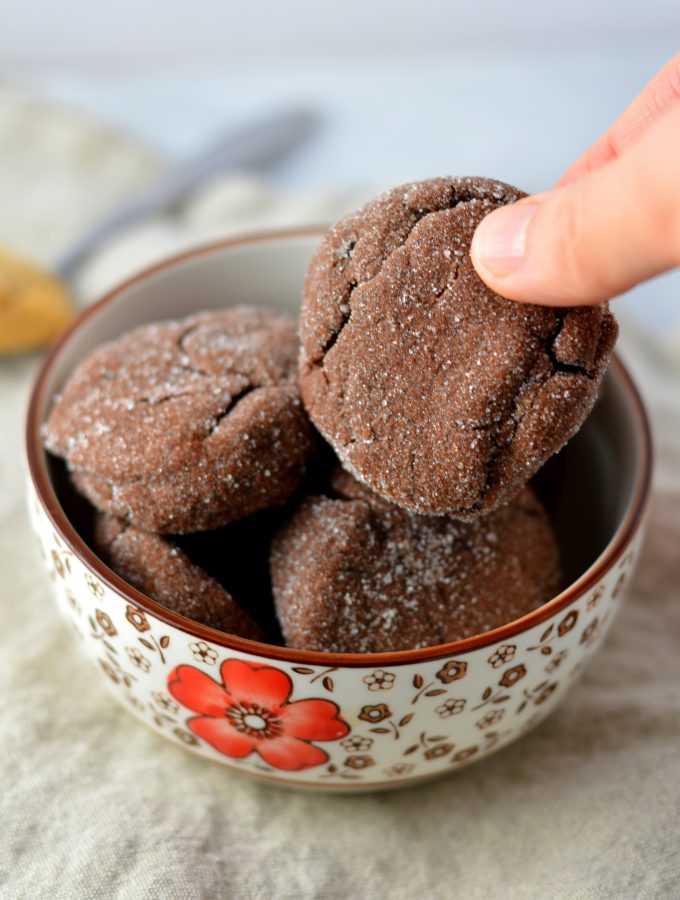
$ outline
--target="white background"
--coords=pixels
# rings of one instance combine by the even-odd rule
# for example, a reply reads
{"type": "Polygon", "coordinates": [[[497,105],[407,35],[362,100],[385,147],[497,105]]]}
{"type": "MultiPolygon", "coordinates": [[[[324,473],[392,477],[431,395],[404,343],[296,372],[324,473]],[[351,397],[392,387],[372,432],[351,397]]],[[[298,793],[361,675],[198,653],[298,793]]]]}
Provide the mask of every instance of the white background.
{"type": "Polygon", "coordinates": [[[678,40],[680,10],[677,0],[576,0],[557,3],[550,0],[418,0],[409,3],[402,0],[286,0],[238,0],[17,0],[3,0],[0,57],[11,64],[49,61],[138,62],[145,64],[183,60],[228,63],[236,58],[302,55],[326,59],[329,54],[401,54],[442,52],[453,57],[471,47],[555,47],[611,44],[635,47],[659,39],[678,40]]]}

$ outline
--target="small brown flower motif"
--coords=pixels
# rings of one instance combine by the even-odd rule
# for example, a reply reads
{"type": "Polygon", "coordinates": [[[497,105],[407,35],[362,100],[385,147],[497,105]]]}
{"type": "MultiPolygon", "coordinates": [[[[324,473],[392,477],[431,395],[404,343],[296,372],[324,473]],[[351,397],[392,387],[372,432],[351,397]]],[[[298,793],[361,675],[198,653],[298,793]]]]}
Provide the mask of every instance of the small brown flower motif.
{"type": "Polygon", "coordinates": [[[595,617],[586,627],[581,635],[579,643],[582,644],[589,644],[598,630],[599,622],[599,618],[595,617]]]}
{"type": "Polygon", "coordinates": [[[499,685],[506,687],[511,687],[524,677],[527,673],[526,667],[522,664],[518,665],[506,670],[499,681],[499,685]]]}
{"type": "Polygon", "coordinates": [[[382,670],[376,670],[371,674],[364,677],[363,680],[370,691],[387,690],[391,689],[393,687],[396,675],[382,670]]]}
{"type": "Polygon", "coordinates": [[[354,769],[365,769],[375,764],[373,758],[367,755],[354,755],[346,757],[344,764],[347,767],[354,769]]]}
{"type": "Polygon", "coordinates": [[[505,711],[504,709],[496,709],[488,712],[475,723],[477,728],[483,730],[499,722],[503,718],[505,711]]]}
{"type": "Polygon", "coordinates": [[[370,749],[373,743],[373,739],[368,737],[364,737],[357,735],[353,735],[340,742],[341,746],[348,751],[366,751],[370,749]]]}
{"type": "Polygon", "coordinates": [[[190,732],[186,730],[176,727],[172,732],[177,738],[187,745],[197,745],[198,741],[194,735],[190,732]]]}
{"type": "Polygon", "coordinates": [[[392,716],[392,713],[387,704],[382,703],[375,705],[367,705],[363,706],[358,716],[359,719],[375,724],[380,722],[392,716]]]}
{"type": "Polygon", "coordinates": [[[144,612],[129,603],[126,610],[126,619],[140,632],[144,632],[150,630],[151,627],[144,612]]]}
{"type": "Polygon", "coordinates": [[[569,652],[565,649],[555,654],[549,662],[545,667],[545,672],[549,674],[557,670],[567,656],[569,652]]]}
{"type": "Polygon", "coordinates": [[[467,760],[473,756],[478,752],[479,748],[476,746],[470,746],[459,751],[453,755],[451,762],[454,763],[461,763],[467,760]]]}
{"type": "Polygon", "coordinates": [[[384,770],[386,775],[393,777],[408,774],[414,770],[415,766],[413,763],[403,763],[395,763],[384,770]]]}
{"type": "Polygon", "coordinates": [[[152,692],[152,696],[157,705],[166,711],[174,714],[178,711],[179,707],[168,695],[158,691],[152,692]]]}
{"type": "Polygon", "coordinates": [[[66,596],[69,604],[79,616],[81,612],[81,606],[75,595],[69,590],[66,590],[66,596]]]}
{"type": "Polygon", "coordinates": [[[51,552],[52,559],[55,573],[61,578],[65,578],[65,567],[61,558],[58,552],[54,548],[51,552]]]}
{"type": "Polygon", "coordinates": [[[118,684],[120,680],[117,672],[115,669],[107,660],[99,659],[99,663],[102,669],[105,673],[114,683],[118,684]]]}
{"type": "Polygon", "coordinates": [[[96,620],[102,630],[110,637],[116,636],[117,631],[113,624],[111,619],[107,613],[99,609],[96,609],[95,614],[96,620]]]}
{"type": "Polygon", "coordinates": [[[593,592],[589,598],[586,607],[587,611],[591,611],[598,603],[604,594],[605,590],[604,585],[599,585],[593,592]]]}
{"type": "Polygon", "coordinates": [[[444,718],[461,713],[466,705],[466,699],[452,699],[447,700],[435,709],[436,712],[440,718],[444,718]]]}
{"type": "MultiPolygon", "coordinates": [[[[558,686],[559,682],[552,682],[544,681],[530,690],[524,689],[524,699],[516,711],[518,715],[523,712],[529,702],[533,701],[535,705],[541,705],[552,695],[558,686]]],[[[578,666],[572,669],[572,674],[576,671],[581,664],[579,662],[578,666]]]]}
{"type": "Polygon", "coordinates": [[[558,627],[558,632],[559,636],[563,636],[574,628],[578,619],[578,610],[571,610],[560,623],[558,627]]]}
{"type": "Polygon", "coordinates": [[[447,684],[465,677],[468,666],[467,662],[458,660],[451,660],[444,664],[440,670],[435,675],[442,683],[447,684]]]}
{"type": "Polygon", "coordinates": [[[455,744],[442,743],[428,749],[424,754],[425,759],[430,760],[436,759],[446,755],[454,749],[455,744]]]}
{"type": "Polygon", "coordinates": [[[511,662],[515,655],[516,651],[516,645],[508,644],[503,644],[487,659],[489,663],[492,667],[497,668],[510,662],[511,662]]]}
{"type": "Polygon", "coordinates": [[[616,599],[621,593],[627,579],[627,573],[622,573],[619,577],[615,586],[612,593],[612,598],[616,599]]]}
{"type": "Polygon", "coordinates": [[[204,662],[210,665],[214,665],[217,660],[218,656],[217,652],[202,641],[189,643],[189,648],[192,652],[195,659],[200,662],[204,662]]]}
{"type": "Polygon", "coordinates": [[[548,684],[532,695],[532,699],[537,706],[543,703],[550,697],[557,687],[558,683],[554,682],[548,684]]]}
{"type": "Polygon", "coordinates": [[[132,648],[128,647],[126,650],[127,655],[132,663],[143,671],[148,672],[150,668],[150,664],[149,660],[145,658],[137,648],[132,648]]]}
{"type": "Polygon", "coordinates": [[[101,598],[104,594],[104,590],[101,582],[90,573],[86,571],[85,576],[85,581],[89,591],[95,598],[101,598]]]}
{"type": "Polygon", "coordinates": [[[144,711],[144,705],[137,697],[130,693],[125,694],[126,699],[130,705],[134,707],[140,711],[144,711]]]}

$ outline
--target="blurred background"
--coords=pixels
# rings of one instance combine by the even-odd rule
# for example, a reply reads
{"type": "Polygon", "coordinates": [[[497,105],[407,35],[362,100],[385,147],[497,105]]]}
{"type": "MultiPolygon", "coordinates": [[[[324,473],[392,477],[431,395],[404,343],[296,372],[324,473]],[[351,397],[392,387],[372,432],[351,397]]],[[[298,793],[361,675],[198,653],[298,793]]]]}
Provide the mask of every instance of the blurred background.
{"type": "MultiPolygon", "coordinates": [[[[545,189],[603,131],[647,80],[680,48],[680,6],[676,0],[573,0],[568,4],[490,0],[468,3],[345,0],[333,5],[307,1],[245,3],[120,0],[113,5],[73,0],[5,1],[0,41],[0,240],[51,264],[94,220],[153,177],[193,155],[230,129],[287,108],[306,109],[319,116],[320,128],[298,150],[254,180],[216,178],[172,218],[159,217],[108,245],[80,276],[83,293],[95,293],[128,269],[187,242],[258,225],[328,220],[385,186],[441,173],[497,176],[530,191],[545,189]]],[[[620,304],[660,333],[679,325],[680,279],[672,274],[641,289],[620,304]]]]}

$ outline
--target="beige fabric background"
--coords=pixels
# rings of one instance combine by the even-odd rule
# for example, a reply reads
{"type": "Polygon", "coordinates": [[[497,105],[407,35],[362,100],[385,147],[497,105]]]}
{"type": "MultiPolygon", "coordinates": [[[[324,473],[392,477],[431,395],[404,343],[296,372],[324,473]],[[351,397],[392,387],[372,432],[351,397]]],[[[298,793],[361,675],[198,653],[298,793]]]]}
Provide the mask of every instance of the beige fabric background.
{"type": "MultiPolygon", "coordinates": [[[[390,898],[409,900],[448,898],[680,898],[680,369],[658,368],[662,353],[625,326],[621,349],[641,383],[652,407],[658,452],[657,476],[646,549],[628,601],[606,644],[559,711],[521,742],[447,779],[392,794],[333,796],[295,793],[247,781],[171,746],[115,704],[57,615],[24,509],[21,424],[35,359],[0,360],[0,898],[160,898],[174,900],[193,898],[390,898]]],[[[10,179],[7,135],[54,114],[0,88],[0,189],[26,192],[38,174],[50,187],[40,208],[0,205],[0,235],[47,259],[65,240],[60,221],[72,229],[157,166],[148,155],[67,116],[29,166],[23,157],[10,179]],[[71,151],[62,150],[70,127],[71,151]]],[[[106,284],[135,259],[203,235],[266,222],[306,221],[330,217],[355,199],[319,195],[285,199],[248,182],[227,180],[197,198],[180,222],[153,224],[104,253],[84,275],[84,292],[106,284]]]]}

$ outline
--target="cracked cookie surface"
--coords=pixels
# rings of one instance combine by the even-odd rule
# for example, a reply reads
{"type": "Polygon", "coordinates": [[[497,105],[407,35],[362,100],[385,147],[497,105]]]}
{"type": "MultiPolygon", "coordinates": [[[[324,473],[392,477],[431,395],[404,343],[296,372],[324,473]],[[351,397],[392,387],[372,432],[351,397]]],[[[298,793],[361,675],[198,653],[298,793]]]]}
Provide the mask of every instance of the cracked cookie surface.
{"type": "Polygon", "coordinates": [[[144,325],[94,350],[74,371],[54,405],[43,432],[46,448],[65,459],[76,486],[97,508],[150,531],[179,534],[215,528],[265,507],[283,502],[299,485],[314,447],[313,431],[300,400],[297,379],[298,345],[294,321],[272,310],[237,307],[194,315],[182,320],[144,325]]]}
{"type": "Polygon", "coordinates": [[[541,466],[578,430],[594,404],[617,334],[616,320],[606,307],[553,308],[516,303],[494,294],[477,276],[468,253],[475,227],[492,208],[519,200],[525,194],[506,184],[481,178],[440,178],[392,189],[331,228],[313,258],[305,282],[301,320],[301,392],[312,421],[333,446],[345,468],[373,490],[401,507],[423,514],[448,514],[468,521],[495,509],[516,495],[541,466]]]}
{"type": "Polygon", "coordinates": [[[241,608],[224,588],[191,560],[173,541],[163,536],[138,529],[109,514],[98,513],[94,523],[93,542],[96,551],[105,563],[122,578],[154,600],[179,614],[228,633],[265,642],[268,638],[263,629],[241,608]]]}
{"type": "Polygon", "coordinates": [[[467,524],[447,516],[419,516],[383,500],[339,468],[332,475],[328,496],[308,496],[274,538],[271,554],[271,570],[277,613],[288,646],[327,652],[384,652],[417,648],[463,639],[505,624],[536,609],[559,591],[559,564],[557,544],[547,514],[531,488],[526,487],[512,502],[490,515],[467,524]]]}

